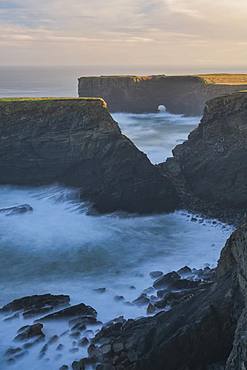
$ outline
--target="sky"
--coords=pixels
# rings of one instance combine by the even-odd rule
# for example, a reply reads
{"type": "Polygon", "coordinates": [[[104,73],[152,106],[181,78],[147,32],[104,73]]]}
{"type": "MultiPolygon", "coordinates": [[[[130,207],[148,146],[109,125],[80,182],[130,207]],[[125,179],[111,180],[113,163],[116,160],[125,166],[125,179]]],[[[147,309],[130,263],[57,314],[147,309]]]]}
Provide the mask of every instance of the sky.
{"type": "Polygon", "coordinates": [[[247,0],[87,0],[0,0],[0,65],[115,65],[170,66],[181,67],[192,66],[212,68],[217,67],[226,70],[239,67],[245,70],[247,58],[247,0]]]}

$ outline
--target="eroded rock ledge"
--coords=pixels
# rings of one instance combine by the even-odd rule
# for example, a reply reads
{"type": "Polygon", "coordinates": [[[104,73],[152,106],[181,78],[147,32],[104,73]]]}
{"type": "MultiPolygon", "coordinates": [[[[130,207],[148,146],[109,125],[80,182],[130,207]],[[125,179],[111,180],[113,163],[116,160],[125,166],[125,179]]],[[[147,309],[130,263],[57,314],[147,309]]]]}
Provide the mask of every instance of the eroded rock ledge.
{"type": "Polygon", "coordinates": [[[177,204],[176,192],[167,177],[160,174],[157,168],[151,164],[146,155],[138,150],[132,142],[122,134],[117,124],[110,115],[104,100],[95,98],[71,99],[56,98],[30,99],[0,99],[0,184],[36,185],[49,184],[56,182],[60,182],[70,186],[75,186],[80,188],[82,199],[87,199],[91,201],[97,210],[104,212],[119,210],[139,213],[169,211],[174,209],[177,204]]]}
{"type": "Polygon", "coordinates": [[[219,74],[221,75],[168,76],[164,75],[144,76],[116,76],[80,77],[78,88],[79,96],[99,96],[104,98],[107,102],[111,112],[130,112],[135,113],[156,112],[159,105],[165,105],[168,111],[172,113],[179,113],[189,115],[201,115],[206,101],[210,99],[218,96],[227,94],[247,88],[247,75],[241,75],[219,74]]]}

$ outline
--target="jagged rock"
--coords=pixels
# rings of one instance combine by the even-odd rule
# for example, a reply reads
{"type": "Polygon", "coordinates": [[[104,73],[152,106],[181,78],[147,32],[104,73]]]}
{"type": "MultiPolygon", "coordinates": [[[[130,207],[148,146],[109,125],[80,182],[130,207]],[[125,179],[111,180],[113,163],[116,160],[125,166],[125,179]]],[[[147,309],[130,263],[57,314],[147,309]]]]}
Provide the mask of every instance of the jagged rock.
{"type": "Polygon", "coordinates": [[[145,154],[138,150],[134,144],[122,134],[117,124],[112,118],[103,100],[90,98],[80,99],[46,98],[48,99],[22,99],[0,100],[0,129],[1,133],[0,144],[0,183],[4,184],[33,185],[48,184],[56,182],[80,188],[81,199],[90,201],[99,212],[112,212],[118,210],[139,213],[162,212],[174,210],[178,204],[178,199],[176,193],[167,176],[161,174],[158,168],[151,163],[145,154]]]}
{"type": "Polygon", "coordinates": [[[156,289],[158,289],[166,287],[174,289],[189,289],[198,288],[201,283],[201,281],[200,280],[196,280],[182,279],[180,275],[176,272],[175,271],[164,275],[156,280],[153,285],[156,289]]]}
{"type": "Polygon", "coordinates": [[[86,304],[80,303],[82,304],[75,305],[50,314],[43,317],[38,320],[40,321],[53,320],[66,319],[78,317],[85,315],[85,320],[87,317],[91,317],[96,318],[97,314],[96,310],[90,306],[84,305],[86,304]]]}
{"type": "MultiPolygon", "coordinates": [[[[216,272],[214,284],[204,283],[203,288],[192,289],[193,294],[187,299],[186,295],[191,292],[172,292],[165,296],[172,304],[178,299],[179,304],[175,304],[172,310],[147,318],[132,320],[122,323],[116,327],[114,323],[97,333],[93,340],[95,344],[104,343],[113,348],[115,344],[122,343],[121,351],[119,355],[111,350],[104,354],[95,352],[96,360],[99,364],[99,369],[111,368],[130,370],[185,370],[220,370],[226,368],[226,370],[243,370],[243,364],[247,361],[246,354],[246,327],[247,317],[245,305],[247,294],[247,224],[233,233],[222,252],[216,272]]],[[[173,274],[169,277],[174,276],[176,282],[177,276],[173,274]]]]}
{"type": "Polygon", "coordinates": [[[161,271],[154,271],[150,272],[150,277],[156,279],[162,276],[163,274],[163,272],[161,271]]]}
{"type": "Polygon", "coordinates": [[[21,341],[29,339],[35,337],[43,337],[45,336],[42,330],[43,328],[43,324],[39,323],[31,325],[27,325],[23,327],[18,330],[18,334],[15,338],[15,340],[19,340],[21,341]]]}
{"type": "Polygon", "coordinates": [[[89,342],[88,338],[84,337],[79,341],[78,345],[84,347],[82,346],[86,346],[90,343],[89,342]]]}
{"type": "Polygon", "coordinates": [[[177,272],[179,275],[183,275],[192,274],[192,272],[191,268],[187,267],[189,266],[184,266],[184,267],[179,269],[177,272]]]}
{"type": "Polygon", "coordinates": [[[68,295],[56,295],[46,294],[44,295],[37,295],[29,296],[18,299],[16,299],[2,307],[0,311],[4,313],[19,311],[24,311],[23,314],[25,316],[34,316],[60,306],[64,306],[69,304],[70,298],[68,295]]]}
{"type": "Polygon", "coordinates": [[[145,293],[142,293],[139,297],[132,302],[134,304],[141,305],[145,305],[149,303],[149,299],[145,293]]]}
{"type": "Polygon", "coordinates": [[[0,213],[3,213],[7,215],[8,216],[16,215],[25,213],[34,211],[33,210],[33,209],[30,205],[26,204],[22,204],[24,205],[20,205],[6,208],[0,208],[0,213]]]}
{"type": "Polygon", "coordinates": [[[247,92],[242,92],[213,99],[207,102],[202,120],[198,127],[189,136],[188,140],[182,144],[175,147],[173,151],[174,160],[180,169],[177,179],[184,179],[188,192],[205,202],[208,207],[215,204],[220,207],[221,211],[229,209],[238,210],[245,212],[247,204],[247,160],[246,147],[247,135],[246,126],[247,104],[247,92]]]}

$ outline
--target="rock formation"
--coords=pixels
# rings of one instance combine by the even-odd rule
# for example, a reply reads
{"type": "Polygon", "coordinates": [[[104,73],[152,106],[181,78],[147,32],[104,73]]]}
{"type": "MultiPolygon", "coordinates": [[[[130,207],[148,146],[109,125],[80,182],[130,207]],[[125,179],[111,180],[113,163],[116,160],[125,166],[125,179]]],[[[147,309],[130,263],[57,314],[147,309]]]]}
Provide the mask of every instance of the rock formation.
{"type": "Polygon", "coordinates": [[[163,167],[166,173],[168,169],[178,183],[182,181],[187,191],[203,201],[210,206],[212,203],[217,204],[219,208],[226,209],[245,210],[247,205],[247,131],[247,92],[240,92],[211,100],[207,103],[204,111],[204,115],[198,127],[189,136],[188,140],[182,144],[175,147],[173,151],[174,158],[167,161],[163,167]]]}
{"type": "Polygon", "coordinates": [[[112,76],[90,77],[80,77],[79,82],[78,91],[80,96],[99,96],[104,98],[108,104],[111,112],[130,112],[135,113],[152,112],[156,112],[159,105],[165,105],[168,111],[172,113],[180,113],[188,115],[201,115],[206,101],[212,98],[241,90],[247,88],[247,75],[209,75],[187,76],[175,76],[158,75],[154,76],[112,76]]]}
{"type": "Polygon", "coordinates": [[[139,151],[131,141],[122,134],[117,124],[110,115],[105,102],[101,99],[88,98],[80,99],[0,99],[0,184],[40,185],[59,182],[72,186],[79,187],[82,199],[87,199],[91,201],[97,210],[104,212],[119,210],[134,212],[156,212],[173,210],[177,204],[176,194],[168,178],[160,174],[157,168],[151,164],[146,155],[139,151]]]}
{"type": "Polygon", "coordinates": [[[161,312],[152,317],[135,320],[116,320],[110,325],[103,327],[94,338],[94,344],[90,345],[89,358],[99,363],[97,370],[129,370],[223,370],[241,370],[246,369],[246,326],[247,268],[247,225],[244,225],[232,234],[223,250],[216,272],[216,277],[213,284],[205,286],[186,299],[177,304],[168,312],[161,312]]]}

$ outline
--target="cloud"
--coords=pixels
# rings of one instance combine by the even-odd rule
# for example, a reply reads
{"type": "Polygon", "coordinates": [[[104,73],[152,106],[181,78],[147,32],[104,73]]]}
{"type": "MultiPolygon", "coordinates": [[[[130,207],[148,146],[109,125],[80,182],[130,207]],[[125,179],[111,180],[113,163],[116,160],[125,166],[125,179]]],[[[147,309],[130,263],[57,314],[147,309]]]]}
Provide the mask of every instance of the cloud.
{"type": "Polygon", "coordinates": [[[0,58],[0,64],[6,63],[8,56],[2,54],[8,52],[12,61],[14,52],[13,46],[16,50],[16,60],[23,64],[25,59],[23,52],[25,50],[27,61],[36,62],[36,56],[46,52],[48,62],[53,63],[58,59],[53,57],[56,51],[58,56],[71,54],[69,62],[75,64],[82,54],[88,63],[107,59],[107,55],[111,55],[111,63],[119,63],[123,50],[126,54],[126,59],[137,62],[143,59],[148,63],[162,63],[156,58],[162,58],[170,62],[180,56],[195,61],[195,57],[198,53],[198,60],[216,60],[213,54],[208,57],[207,53],[215,53],[219,62],[225,63],[226,56],[232,60],[231,52],[237,53],[241,59],[246,56],[242,45],[246,42],[247,28],[247,0],[108,0],[69,0],[24,0],[6,1],[0,0],[0,45],[3,49],[0,58]],[[51,44],[53,49],[50,55],[51,44]]]}

